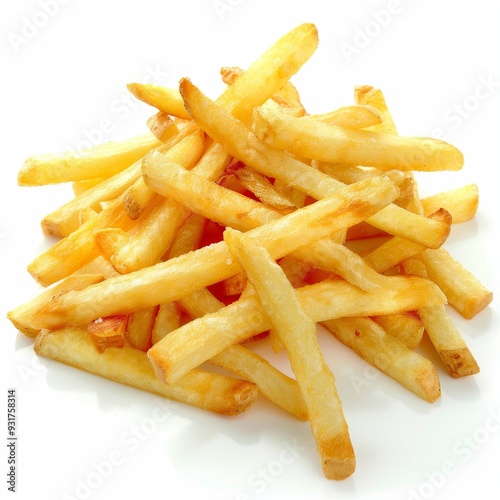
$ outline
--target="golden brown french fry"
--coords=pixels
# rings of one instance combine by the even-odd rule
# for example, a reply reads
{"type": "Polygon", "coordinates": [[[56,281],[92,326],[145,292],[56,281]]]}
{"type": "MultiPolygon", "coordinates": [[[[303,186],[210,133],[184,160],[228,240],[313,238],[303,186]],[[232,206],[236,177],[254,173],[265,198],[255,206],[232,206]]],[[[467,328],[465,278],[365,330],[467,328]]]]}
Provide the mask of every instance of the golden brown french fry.
{"type": "Polygon", "coordinates": [[[125,336],[127,328],[128,319],[128,315],[115,315],[97,319],[89,323],[87,327],[88,334],[94,346],[99,353],[103,353],[107,349],[111,347],[122,348],[125,344],[125,336]]]}
{"type": "Polygon", "coordinates": [[[285,348],[306,405],[311,430],[315,440],[324,475],[329,479],[345,479],[355,471],[356,463],[355,456],[334,375],[324,358],[317,340],[316,324],[306,314],[296,294],[283,271],[265,249],[257,244],[252,238],[238,231],[228,228],[224,231],[224,238],[233,256],[239,263],[255,290],[263,308],[266,312],[278,338],[285,348]]]}
{"type": "MultiPolygon", "coordinates": [[[[267,330],[272,326],[254,295],[246,294],[237,301],[216,312],[200,317],[172,332],[149,350],[148,355],[160,376],[169,383],[175,381],[191,369],[200,365],[226,348],[267,330]]],[[[401,313],[436,304],[443,304],[446,300],[439,288],[429,280],[419,277],[390,277],[392,288],[380,288],[369,292],[365,292],[343,280],[326,281],[296,289],[296,293],[307,315],[315,322],[343,317],[380,315],[401,313]]]]}
{"type": "Polygon", "coordinates": [[[314,159],[331,163],[340,163],[375,167],[384,170],[397,169],[405,171],[414,171],[461,170],[464,161],[462,153],[452,145],[436,139],[419,137],[404,137],[365,130],[349,129],[317,121],[300,119],[267,107],[255,108],[253,119],[253,130],[258,139],[273,147],[286,150],[300,157],[314,159]]]}
{"type": "Polygon", "coordinates": [[[195,214],[191,214],[181,227],[178,232],[168,252],[170,258],[178,257],[183,254],[199,248],[207,223],[207,219],[205,217],[195,214]]]}
{"type": "MultiPolygon", "coordinates": [[[[102,288],[94,285],[80,292],[69,292],[55,299],[41,309],[34,320],[40,328],[53,328],[71,324],[83,324],[102,316],[131,311],[173,300],[228,277],[239,271],[238,265],[232,261],[226,245],[221,242],[135,272],[106,280],[102,288]]],[[[343,187],[333,196],[319,201],[260,227],[253,229],[251,234],[277,259],[295,250],[356,223],[384,206],[395,197],[394,184],[388,178],[380,177],[343,187]]]]}
{"type": "Polygon", "coordinates": [[[435,211],[442,207],[446,209],[451,214],[453,223],[457,223],[467,221],[473,218],[477,211],[479,199],[478,186],[474,184],[469,184],[458,188],[443,192],[424,198],[421,201],[424,211],[426,215],[435,211]]]}
{"type": "Polygon", "coordinates": [[[156,377],[145,353],[139,350],[126,346],[122,348],[110,348],[101,354],[96,351],[85,330],[81,326],[54,331],[44,331],[37,336],[34,347],[37,354],[66,364],[113,381],[184,403],[224,415],[233,416],[246,411],[254,402],[258,394],[257,387],[251,382],[222,375],[197,370],[192,372],[174,385],[168,386],[159,381],[156,377]]]}
{"type": "Polygon", "coordinates": [[[7,317],[18,330],[29,337],[35,337],[40,329],[35,329],[30,326],[30,320],[33,314],[44,304],[60,293],[69,290],[83,289],[90,284],[96,283],[105,279],[102,274],[87,273],[70,276],[54,285],[44,290],[31,300],[16,307],[8,312],[7,317]]]}
{"type": "Polygon", "coordinates": [[[417,258],[422,261],[425,265],[427,273],[430,279],[438,285],[446,296],[450,305],[454,307],[464,318],[468,319],[472,318],[490,304],[493,299],[493,293],[487,289],[478,279],[459,262],[451,256],[449,252],[444,248],[440,248],[432,251],[426,250],[418,254],[417,258]]]}
{"type": "MultiPolygon", "coordinates": [[[[444,305],[438,305],[418,309],[417,313],[425,327],[425,330],[441,359],[452,377],[457,378],[472,375],[479,372],[479,367],[474,357],[467,346],[465,341],[447,313],[444,305]]],[[[411,259],[402,263],[401,268],[404,273],[427,277],[427,272],[424,264],[420,261],[415,259],[411,259]]]]}
{"type": "MultiPolygon", "coordinates": [[[[182,79],[180,86],[181,94],[194,120],[217,142],[221,143],[230,154],[269,177],[279,179],[305,192],[317,200],[336,192],[344,184],[295,159],[283,152],[268,147],[262,143],[240,122],[236,118],[205,96],[188,79],[182,79]]],[[[369,218],[369,223],[387,232],[419,243],[429,248],[438,248],[448,236],[450,227],[437,221],[430,220],[391,204],[369,218]]]]}
{"type": "Polygon", "coordinates": [[[376,323],[372,319],[356,317],[358,318],[343,318],[327,321],[322,323],[343,343],[351,348],[361,357],[384,373],[421,398],[428,402],[435,402],[441,395],[440,381],[435,367],[431,361],[409,348],[392,336],[388,334],[376,323]]]}
{"type": "Polygon", "coordinates": [[[18,176],[18,185],[23,186],[31,186],[85,180],[97,177],[106,177],[114,175],[143,157],[145,153],[161,144],[153,134],[147,134],[119,142],[110,142],[79,151],[54,154],[45,154],[29,157],[22,166],[18,176]]]}

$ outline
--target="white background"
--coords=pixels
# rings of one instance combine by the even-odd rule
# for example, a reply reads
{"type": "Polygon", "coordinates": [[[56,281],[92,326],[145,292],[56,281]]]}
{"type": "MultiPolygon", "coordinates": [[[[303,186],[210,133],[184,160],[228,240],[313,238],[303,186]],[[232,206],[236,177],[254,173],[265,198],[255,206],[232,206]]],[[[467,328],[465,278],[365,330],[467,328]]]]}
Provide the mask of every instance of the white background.
{"type": "MultiPolygon", "coordinates": [[[[383,90],[401,135],[442,136],[465,153],[464,171],[418,176],[423,195],[475,182],[480,188],[480,206],[475,220],[454,227],[446,247],[491,290],[498,290],[498,232],[494,215],[498,210],[498,120],[500,92],[499,38],[494,0],[469,2],[417,0],[337,1],[202,0],[190,1],[11,1],[1,16],[0,41],[2,76],[0,83],[1,156],[0,181],[0,250],[3,313],[34,295],[38,288],[26,271],[27,264],[52,242],[42,236],[38,221],[72,195],[69,186],[18,188],[17,171],[29,155],[75,148],[87,139],[99,143],[143,133],[151,109],[129,96],[124,84],[135,80],[174,86],[185,75],[214,99],[220,91],[219,68],[224,65],[247,66],[282,35],[301,22],[314,22],[319,29],[320,47],[294,79],[309,112],[326,111],[351,103],[354,85],[370,84],[383,90]]],[[[494,304],[469,322],[450,312],[481,366],[481,374],[465,380],[453,380],[440,369],[443,397],[433,405],[424,403],[372,369],[331,338],[320,338],[337,380],[358,461],[356,474],[342,482],[327,481],[322,475],[308,427],[261,400],[248,412],[236,418],[224,418],[160,399],[35,357],[31,344],[1,314],[2,389],[16,387],[18,396],[17,498],[67,499],[78,498],[104,499],[137,496],[144,498],[196,498],[224,500],[278,498],[406,499],[476,497],[486,489],[492,499],[500,493],[500,370],[498,364],[498,305],[494,304]]],[[[6,474],[8,448],[0,457],[6,474]]]]}

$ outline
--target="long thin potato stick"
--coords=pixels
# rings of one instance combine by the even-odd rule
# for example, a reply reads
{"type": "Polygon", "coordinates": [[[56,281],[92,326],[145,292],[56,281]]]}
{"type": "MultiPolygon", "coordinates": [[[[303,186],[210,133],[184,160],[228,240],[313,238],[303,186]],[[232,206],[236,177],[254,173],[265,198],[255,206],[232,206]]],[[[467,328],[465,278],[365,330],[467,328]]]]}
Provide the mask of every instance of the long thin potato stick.
{"type": "MultiPolygon", "coordinates": [[[[106,280],[101,287],[93,285],[80,292],[69,292],[56,298],[41,309],[32,319],[33,327],[54,328],[70,324],[77,325],[88,322],[99,317],[142,308],[170,301],[228,277],[239,271],[238,265],[232,262],[226,245],[222,242],[138,271],[106,280]]],[[[377,211],[392,201],[397,194],[393,183],[388,178],[378,177],[340,188],[335,195],[317,202],[253,230],[252,235],[277,259],[299,248],[352,225],[377,211]]]]}

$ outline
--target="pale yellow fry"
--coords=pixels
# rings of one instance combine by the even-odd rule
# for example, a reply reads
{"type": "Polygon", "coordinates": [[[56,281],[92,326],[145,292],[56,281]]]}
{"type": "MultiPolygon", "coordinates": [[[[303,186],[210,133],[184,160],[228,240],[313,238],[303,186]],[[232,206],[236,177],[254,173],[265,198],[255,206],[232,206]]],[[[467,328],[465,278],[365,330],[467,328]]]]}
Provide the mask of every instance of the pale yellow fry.
{"type": "MultiPolygon", "coordinates": [[[[289,81],[287,81],[282,88],[273,94],[272,99],[278,104],[286,109],[287,111],[292,113],[297,116],[302,116],[306,114],[306,111],[300,100],[300,96],[295,86],[289,81]]],[[[223,67],[220,72],[222,77],[223,82],[229,85],[233,84],[236,79],[243,73],[243,69],[236,67],[223,67]]]]}
{"type": "Polygon", "coordinates": [[[169,248],[183,222],[189,217],[190,212],[172,201],[159,197],[157,201],[138,227],[136,232],[129,237],[126,243],[119,247],[110,258],[110,262],[117,271],[123,274],[144,268],[158,263],[169,248]]]}
{"type": "Polygon", "coordinates": [[[260,173],[249,167],[235,169],[234,174],[242,185],[255,195],[255,197],[268,206],[285,213],[296,208],[293,202],[275,189],[273,185],[267,177],[260,173]]]}
{"type": "MultiPolygon", "coordinates": [[[[418,244],[395,236],[364,256],[364,262],[380,273],[383,273],[404,261],[405,260],[415,256],[427,249],[423,246],[418,244]]],[[[450,226],[452,222],[450,214],[445,209],[440,209],[435,213],[430,215],[429,218],[440,221],[450,226]]]]}
{"type": "MultiPolygon", "coordinates": [[[[258,300],[251,294],[246,294],[237,301],[214,313],[206,315],[187,324],[172,332],[149,350],[148,354],[161,378],[169,383],[174,381],[189,371],[228,347],[247,339],[272,327],[258,300]]],[[[391,288],[380,288],[369,292],[365,292],[342,280],[326,281],[296,289],[296,293],[307,315],[315,322],[344,317],[395,314],[433,305],[445,303],[446,299],[437,286],[429,280],[419,277],[395,276],[389,278],[392,284],[391,288]]]]}
{"type": "MultiPolygon", "coordinates": [[[[186,127],[164,144],[162,151],[186,166],[191,168],[202,153],[204,145],[203,138],[196,126],[192,124],[186,127]]],[[[140,176],[128,190],[124,201],[125,207],[131,219],[135,220],[144,212],[156,195],[145,184],[141,176],[140,176]]]]}
{"type": "Polygon", "coordinates": [[[93,236],[95,231],[108,227],[119,227],[123,229],[130,229],[134,222],[128,217],[123,204],[124,194],[115,200],[105,209],[67,236],[56,243],[46,251],[34,259],[28,266],[28,271],[40,284],[47,286],[60,280],[79,270],[84,265],[96,258],[100,253],[93,236]]]}
{"type": "Polygon", "coordinates": [[[160,111],[148,119],[146,123],[151,132],[160,140],[164,142],[168,140],[174,136],[180,131],[177,125],[173,119],[166,113],[160,111]]]}
{"type": "Polygon", "coordinates": [[[404,137],[365,130],[350,129],[311,120],[303,120],[266,107],[260,107],[255,110],[253,121],[253,130],[258,139],[275,148],[283,149],[298,156],[333,163],[370,166],[384,170],[397,169],[405,171],[414,171],[461,170],[464,161],[462,153],[452,145],[436,139],[420,137],[404,137]]]}
{"type": "Polygon", "coordinates": [[[79,227],[79,215],[82,209],[91,208],[100,212],[100,203],[104,201],[109,201],[114,199],[120,195],[135,182],[140,178],[142,158],[129,167],[111,177],[88,189],[54,211],[44,217],[41,223],[41,226],[44,233],[61,237],[66,236],[75,230],[79,227]]]}
{"type": "Polygon", "coordinates": [[[191,214],[178,231],[168,253],[169,258],[173,258],[199,248],[200,243],[208,220],[204,217],[196,214],[191,214]]]}
{"type": "MultiPolygon", "coordinates": [[[[268,147],[258,140],[245,126],[229,113],[209,99],[187,80],[183,79],[180,86],[181,93],[194,120],[217,142],[221,143],[230,154],[269,177],[279,179],[317,199],[329,196],[337,191],[343,184],[280,151],[268,147]]],[[[369,223],[387,232],[419,243],[429,248],[438,248],[448,236],[450,227],[437,221],[432,221],[391,204],[381,210],[375,215],[368,218],[369,223]]]]}
{"type": "Polygon", "coordinates": [[[130,312],[126,332],[126,337],[131,346],[142,351],[146,351],[151,345],[151,335],[158,308],[154,306],[130,312]]]}
{"type": "Polygon", "coordinates": [[[307,120],[315,120],[326,123],[348,128],[360,129],[372,126],[381,123],[381,119],[380,112],[375,108],[371,106],[361,105],[353,105],[339,108],[339,109],[326,113],[314,114],[308,115],[302,119],[307,120]]]}
{"type": "Polygon", "coordinates": [[[389,110],[384,96],[381,90],[368,85],[364,85],[360,86],[355,86],[354,93],[355,100],[358,104],[372,106],[380,112],[381,119],[381,123],[372,125],[369,129],[378,132],[397,135],[397,129],[391,114],[389,110]]]}
{"type": "Polygon", "coordinates": [[[283,87],[286,83],[303,65],[315,51],[318,45],[318,33],[316,27],[310,23],[304,23],[292,29],[278,40],[267,50],[256,59],[252,65],[237,78],[231,85],[227,87],[217,100],[218,105],[225,108],[241,121],[247,124],[251,123],[254,108],[261,105],[283,87]]]}
{"type": "Polygon", "coordinates": [[[23,186],[33,186],[92,179],[96,177],[106,177],[114,175],[143,157],[145,153],[161,144],[153,134],[147,134],[118,142],[110,142],[92,147],[81,151],[39,155],[29,157],[23,165],[18,175],[18,185],[23,186]]]}
{"type": "Polygon", "coordinates": [[[308,317],[283,271],[265,249],[257,244],[252,238],[228,227],[224,233],[224,238],[233,256],[239,263],[256,292],[263,308],[274,328],[275,333],[287,351],[291,367],[295,375],[307,409],[311,430],[315,440],[324,475],[330,479],[343,479],[351,475],[355,470],[356,462],[347,424],[343,412],[341,400],[337,391],[335,377],[324,358],[317,340],[316,324],[308,317]]]}
{"type": "Polygon", "coordinates": [[[343,318],[327,321],[322,323],[343,343],[351,348],[366,361],[427,402],[434,402],[441,396],[440,382],[436,368],[431,361],[409,348],[392,336],[387,333],[370,318],[343,318]]]}
{"type": "MultiPolygon", "coordinates": [[[[474,357],[470,351],[465,341],[447,313],[444,305],[437,305],[418,309],[417,313],[419,316],[431,341],[449,373],[453,378],[457,378],[472,375],[479,372],[479,367],[474,357]]],[[[414,259],[410,259],[402,264],[401,268],[404,273],[427,277],[427,272],[425,266],[421,261],[414,259]]]]}
{"type": "Polygon", "coordinates": [[[464,318],[468,319],[472,318],[490,304],[493,299],[493,293],[487,289],[476,277],[459,262],[451,256],[449,252],[444,248],[440,248],[435,250],[426,250],[418,254],[417,258],[422,261],[425,265],[428,276],[432,280],[438,285],[446,296],[450,305],[454,307],[464,318]]]}
{"type": "Polygon", "coordinates": [[[159,305],[152,330],[151,335],[151,343],[154,344],[163,338],[169,333],[180,327],[181,321],[181,311],[178,305],[174,302],[167,302],[159,305]]]}
{"type": "MultiPolygon", "coordinates": [[[[141,270],[107,280],[103,287],[94,285],[81,292],[70,292],[52,301],[39,311],[33,321],[41,328],[52,328],[72,324],[83,324],[99,317],[142,308],[170,301],[228,277],[240,271],[236,263],[232,263],[226,245],[221,242],[141,270]]],[[[260,227],[251,230],[251,234],[277,259],[297,249],[343,229],[362,220],[385,205],[396,195],[393,184],[389,179],[381,177],[342,187],[334,196],[319,201],[260,227]]]]}
{"type": "Polygon", "coordinates": [[[138,99],[156,108],[161,112],[184,119],[189,119],[189,115],[184,107],[183,102],[178,90],[154,84],[136,83],[127,83],[127,89],[138,99]]]}
{"type": "Polygon", "coordinates": [[[30,323],[31,316],[44,304],[49,301],[55,296],[65,291],[82,289],[89,285],[104,280],[103,274],[77,274],[69,277],[46,289],[29,301],[18,306],[8,312],[7,317],[20,332],[29,337],[35,337],[40,330],[31,328],[30,323]]]}
{"type": "Polygon", "coordinates": [[[226,349],[212,358],[210,362],[225,369],[230,372],[244,379],[256,384],[260,391],[265,397],[293,415],[302,420],[308,420],[308,415],[307,410],[297,382],[275,368],[266,360],[257,354],[240,345],[234,345],[226,349]]]}
{"type": "Polygon", "coordinates": [[[426,215],[435,211],[442,207],[446,209],[451,214],[453,223],[457,223],[471,220],[475,215],[478,207],[479,199],[478,186],[475,184],[469,184],[458,188],[443,192],[424,198],[421,201],[424,211],[426,215]]]}
{"type": "Polygon", "coordinates": [[[72,185],[73,195],[77,196],[107,179],[109,177],[96,177],[91,179],[73,182],[72,185]]]}
{"type": "Polygon", "coordinates": [[[388,315],[376,316],[371,318],[389,334],[396,338],[410,349],[413,350],[417,348],[421,341],[424,333],[425,328],[420,319],[415,313],[411,312],[407,313],[395,314],[388,315]]]}
{"type": "Polygon", "coordinates": [[[193,371],[176,384],[168,386],[157,379],[145,353],[139,350],[126,346],[122,348],[110,348],[101,354],[95,349],[84,328],[74,327],[51,332],[46,330],[37,336],[34,347],[37,354],[122,384],[197,407],[224,415],[235,416],[245,411],[255,402],[258,392],[256,385],[243,380],[198,370],[193,371]]]}

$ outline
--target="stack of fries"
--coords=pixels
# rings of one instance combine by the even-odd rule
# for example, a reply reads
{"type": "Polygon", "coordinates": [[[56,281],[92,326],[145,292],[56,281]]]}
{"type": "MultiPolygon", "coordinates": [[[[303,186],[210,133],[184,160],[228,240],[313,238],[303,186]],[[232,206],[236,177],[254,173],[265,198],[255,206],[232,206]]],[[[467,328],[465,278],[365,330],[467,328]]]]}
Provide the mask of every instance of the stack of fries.
{"type": "Polygon", "coordinates": [[[429,337],[450,376],[458,378],[478,373],[479,367],[444,306],[450,304],[465,318],[472,318],[491,302],[493,294],[443,248],[452,224],[471,219],[477,210],[478,190],[474,184],[420,200],[413,171],[460,170],[464,157],[454,146],[435,139],[399,136],[382,92],[367,85],[354,88],[354,104],[320,114],[308,114],[291,79],[314,52],[319,42],[315,25],[305,23],[288,32],[246,70],[224,67],[221,72],[226,88],[214,102],[188,79],[181,79],[179,91],[150,84],[129,84],[128,89],[139,99],[156,108],[147,135],[91,148],[78,154],[48,154],[28,158],[19,173],[19,184],[31,186],[73,181],[75,197],[42,219],[42,230],[61,239],[27,266],[30,274],[47,289],[28,302],[7,313],[17,329],[35,339],[34,348],[38,354],[133,387],[225,415],[236,415],[250,408],[259,393],[299,419],[308,420],[325,478],[343,479],[354,473],[356,460],[335,379],[318,344],[318,323],[369,363],[424,400],[432,403],[440,397],[440,383],[435,365],[417,351],[424,333],[429,337]],[[273,366],[273,352],[286,351],[294,378],[273,366]],[[269,342],[272,347],[266,360],[251,349],[255,342],[269,342]],[[207,367],[206,361],[223,368],[228,374],[207,367]]]}

